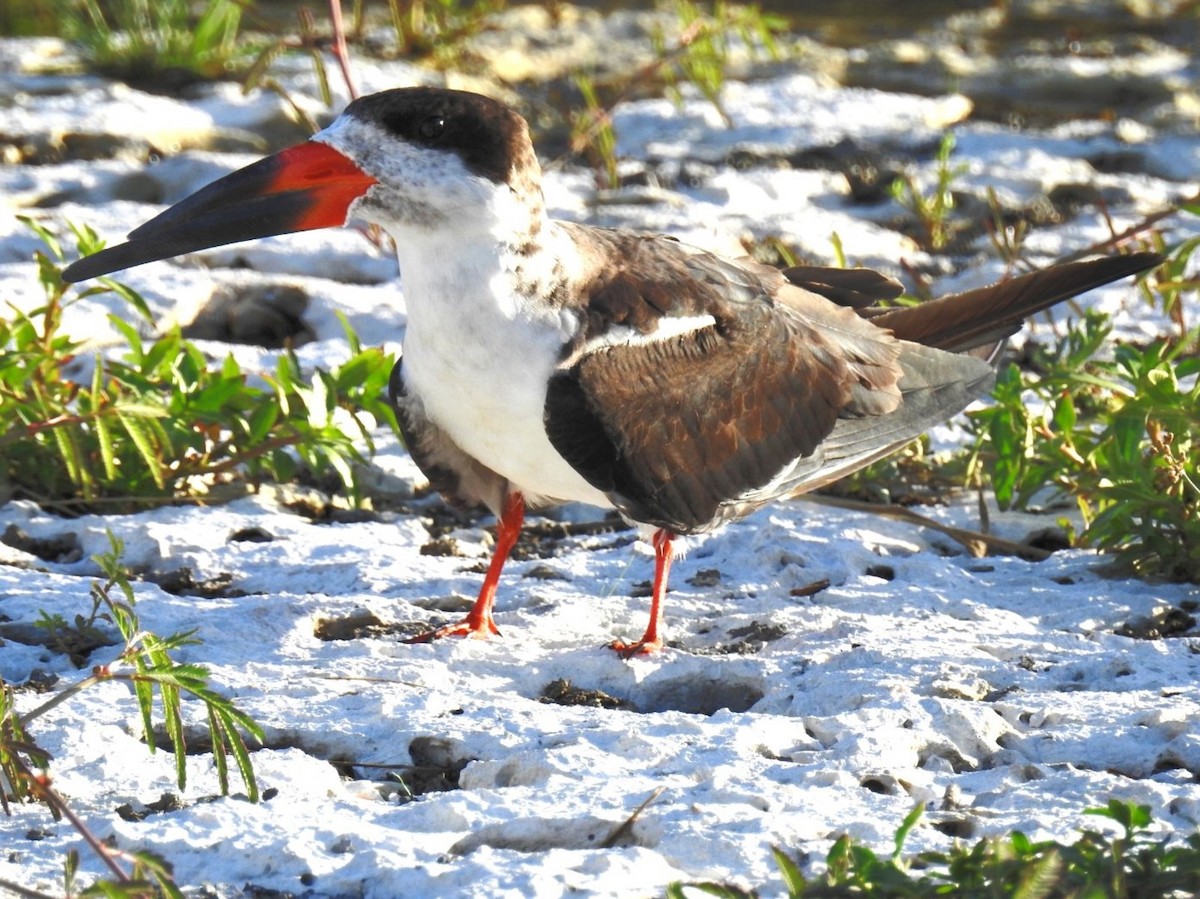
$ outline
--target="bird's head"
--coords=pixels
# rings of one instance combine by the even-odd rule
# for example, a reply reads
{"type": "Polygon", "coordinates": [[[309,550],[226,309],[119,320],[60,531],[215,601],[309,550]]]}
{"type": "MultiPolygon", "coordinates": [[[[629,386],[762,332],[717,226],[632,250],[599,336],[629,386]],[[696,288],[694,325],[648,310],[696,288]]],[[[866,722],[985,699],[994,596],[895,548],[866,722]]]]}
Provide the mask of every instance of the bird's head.
{"type": "Polygon", "coordinates": [[[386,91],[354,100],[331,125],[307,141],[234,172],[194,193],[130,233],[128,242],[101,251],[67,266],[64,279],[78,281],[183,253],[266,236],[338,226],[355,217],[379,225],[399,239],[415,230],[459,233],[482,228],[494,232],[535,230],[542,214],[540,171],[524,119],[506,105],[478,94],[435,88],[419,87],[386,91]]]}

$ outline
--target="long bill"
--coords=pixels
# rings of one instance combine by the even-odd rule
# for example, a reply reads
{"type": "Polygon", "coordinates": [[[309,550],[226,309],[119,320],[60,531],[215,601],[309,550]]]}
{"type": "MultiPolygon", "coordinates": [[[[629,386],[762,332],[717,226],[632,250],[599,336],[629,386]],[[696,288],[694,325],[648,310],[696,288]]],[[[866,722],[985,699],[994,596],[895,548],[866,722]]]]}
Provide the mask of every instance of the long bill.
{"type": "Polygon", "coordinates": [[[282,151],[232,173],[204,187],[129,233],[127,243],[107,248],[70,264],[63,272],[64,281],[76,282],[189,252],[262,237],[343,225],[353,202],[377,182],[345,156],[322,142],[310,141],[282,151]]]}

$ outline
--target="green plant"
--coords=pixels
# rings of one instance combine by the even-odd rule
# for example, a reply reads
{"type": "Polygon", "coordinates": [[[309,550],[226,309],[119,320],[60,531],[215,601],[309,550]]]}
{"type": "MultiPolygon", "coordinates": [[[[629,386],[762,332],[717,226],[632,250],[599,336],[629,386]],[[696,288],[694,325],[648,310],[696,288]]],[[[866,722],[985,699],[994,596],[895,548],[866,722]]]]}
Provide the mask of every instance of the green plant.
{"type": "Polygon", "coordinates": [[[25,801],[30,795],[30,788],[37,775],[33,775],[33,769],[44,772],[49,764],[50,755],[30,739],[21,716],[16,712],[15,697],[12,688],[0,678],[0,771],[7,783],[7,789],[0,789],[0,809],[7,815],[11,814],[9,791],[17,802],[25,801]]]}
{"type": "MultiPolygon", "coordinates": [[[[896,831],[894,851],[886,858],[844,835],[836,840],[826,856],[824,873],[808,878],[795,859],[780,849],[772,850],[788,899],[828,899],[853,896],[868,899],[941,896],[1039,899],[1124,899],[1192,895],[1200,888],[1200,833],[1175,846],[1153,838],[1146,832],[1152,822],[1149,807],[1113,799],[1104,807],[1086,811],[1119,824],[1123,832],[1116,837],[1085,829],[1077,841],[1065,844],[1054,841],[1033,842],[1018,830],[1004,837],[987,837],[970,846],[957,845],[948,852],[929,852],[905,859],[903,845],[924,811],[921,805],[907,816],[896,831]]],[[[675,884],[667,888],[668,899],[684,899],[693,891],[726,899],[751,899],[759,893],[717,883],[675,884]]]]}
{"type": "MultiPolygon", "coordinates": [[[[1198,212],[1200,205],[1192,202],[1161,211],[1145,220],[1141,242],[1166,254],[1166,263],[1140,279],[1139,288],[1149,306],[1164,311],[1172,324],[1171,335],[1146,346],[1112,345],[1110,319],[1098,313],[1087,314],[1048,351],[1033,351],[1033,374],[1011,365],[999,369],[990,406],[967,414],[975,443],[964,453],[926,457],[917,444],[867,467],[823,491],[838,496],[875,497],[882,487],[920,501],[923,492],[933,495],[964,486],[990,487],[1002,508],[1025,508],[1034,502],[1067,498],[1077,504],[1085,525],[1076,542],[1114,554],[1117,564],[1141,575],[1200,582],[1200,384],[1200,329],[1187,330],[1182,296],[1198,286],[1187,274],[1200,240],[1188,239],[1170,248],[1151,226],[1168,215],[1198,212]]],[[[1017,240],[1008,261],[1015,262],[1020,246],[1017,240]]]]}
{"type": "Polygon", "coordinates": [[[586,155],[606,187],[615,188],[618,184],[616,149],[617,139],[610,111],[636,90],[644,90],[647,85],[658,83],[678,102],[683,102],[679,87],[681,82],[692,83],[716,109],[728,126],[730,120],[720,100],[735,40],[740,40],[749,53],[779,59],[783,54],[776,37],[787,25],[782,18],[763,13],[759,7],[717,2],[710,16],[690,0],[677,0],[676,7],[679,35],[671,46],[660,30],[653,35],[654,58],[639,70],[604,92],[604,101],[593,79],[584,73],[575,73],[574,80],[584,102],[584,109],[571,111],[570,149],[572,153],[586,155]]]}
{"type": "Polygon", "coordinates": [[[994,250],[1010,269],[1020,262],[1024,246],[1024,241],[1028,234],[1028,221],[1019,217],[1010,222],[1002,204],[994,188],[990,186],[987,189],[987,202],[990,218],[985,223],[988,236],[994,250]]]}
{"type": "MultiPolygon", "coordinates": [[[[247,69],[242,80],[243,93],[248,93],[256,88],[269,90],[277,94],[288,103],[297,120],[312,134],[319,130],[317,122],[306,108],[296,100],[280,81],[268,73],[272,63],[285,52],[304,51],[312,62],[319,97],[326,106],[331,107],[334,101],[324,56],[328,50],[338,63],[340,73],[351,98],[359,96],[352,76],[347,37],[339,1],[335,0],[330,4],[331,18],[331,37],[319,32],[314,14],[306,7],[298,8],[299,34],[281,36],[263,46],[247,69]]],[[[362,1],[354,0],[352,33],[360,37],[364,26],[362,1]]]]}
{"type": "Polygon", "coordinates": [[[92,584],[93,605],[101,610],[99,617],[116,627],[125,645],[114,664],[96,666],[90,675],[21,717],[21,728],[95,683],[117,680],[132,684],[141,713],[144,738],[152,754],[156,747],[153,723],[154,689],[158,689],[166,732],[176,758],[176,774],[180,788],[186,786],[186,748],[180,695],[187,694],[201,701],[205,707],[219,783],[223,794],[229,792],[228,761],[232,754],[251,801],[257,801],[258,790],[246,745],[239,731],[245,731],[261,742],[263,732],[253,720],[208,686],[209,670],[201,665],[174,662],[170,653],[180,647],[199,644],[192,632],[180,633],[163,638],[143,629],[135,609],[136,597],[121,561],[123,543],[109,531],[110,551],[92,557],[106,579],[92,584]]]}
{"type": "MultiPolygon", "coordinates": [[[[175,662],[170,653],[181,647],[200,644],[191,631],[162,637],[143,629],[135,607],[135,595],[121,560],[123,543],[109,531],[110,550],[93,557],[105,579],[91,584],[93,607],[88,623],[103,620],[116,627],[125,645],[113,663],[95,666],[90,674],[22,716],[16,712],[12,689],[0,680],[0,770],[16,801],[41,800],[56,820],[66,818],[114,875],[114,881],[103,881],[83,891],[80,895],[135,896],[167,895],[183,896],[172,880],[170,865],[152,852],[122,853],[97,839],[53,787],[49,771],[49,755],[29,736],[29,724],[88,688],[105,681],[122,681],[131,684],[141,716],[143,737],[151,754],[157,750],[154,723],[155,690],[158,694],[164,728],[176,762],[176,778],[180,788],[186,787],[186,745],[182,700],[185,695],[199,700],[205,709],[215,768],[223,796],[229,793],[229,766],[231,756],[252,803],[258,801],[259,791],[244,733],[260,743],[264,737],[261,728],[247,715],[209,686],[209,670],[200,664],[175,662]],[[127,858],[133,868],[127,873],[118,862],[127,858]]],[[[67,895],[72,895],[78,856],[72,852],[65,864],[67,895]]],[[[5,791],[0,789],[0,805],[6,813],[11,812],[5,791]]],[[[0,886],[29,895],[16,885],[0,882],[0,886]]]]}
{"type": "MultiPolygon", "coordinates": [[[[1186,294],[1200,292],[1200,278],[1188,274],[1193,257],[1200,246],[1200,237],[1193,237],[1185,240],[1173,247],[1169,247],[1162,232],[1154,231],[1145,242],[1146,248],[1166,255],[1166,260],[1156,271],[1153,278],[1142,279],[1139,286],[1144,299],[1153,308],[1161,309],[1172,322],[1176,329],[1174,340],[1184,342],[1189,330],[1183,299],[1186,294]]],[[[1200,205],[1192,207],[1181,207],[1195,215],[1200,215],[1200,205]]]]}
{"type": "Polygon", "coordinates": [[[923,193],[913,176],[906,175],[896,178],[891,184],[891,193],[897,202],[915,216],[921,231],[917,238],[923,249],[937,252],[945,248],[954,237],[955,229],[951,216],[955,203],[953,193],[954,182],[968,169],[964,164],[951,165],[950,158],[955,145],[955,137],[950,131],[943,135],[935,155],[935,177],[933,186],[928,194],[923,193]]]}
{"type": "Polygon", "coordinates": [[[446,63],[458,56],[464,40],[486,28],[489,20],[506,8],[508,0],[481,0],[477,3],[457,0],[387,0],[401,55],[418,57],[433,56],[446,63]]]}
{"type": "Polygon", "coordinates": [[[1085,520],[1081,541],[1118,554],[1117,559],[1143,574],[1200,581],[1200,418],[1195,414],[1200,405],[1200,358],[1183,358],[1184,342],[1157,341],[1143,348],[1121,344],[1106,358],[1111,326],[1106,318],[1092,312],[1042,360],[1041,377],[1026,377],[1012,364],[999,372],[992,406],[969,414],[976,436],[973,465],[976,472],[987,477],[1001,507],[1026,507],[1046,486],[1074,499],[1085,520]],[[1030,391],[1039,403],[1028,404],[1030,391]]]}
{"type": "Polygon", "coordinates": [[[10,37],[36,36],[56,33],[58,26],[54,12],[47,4],[0,2],[0,36],[10,37]]]}
{"type": "Polygon", "coordinates": [[[784,18],[763,12],[759,6],[737,4],[716,0],[710,14],[691,0],[676,0],[675,8],[680,34],[676,47],[669,47],[665,35],[658,29],[652,37],[656,55],[666,63],[661,70],[669,94],[678,103],[683,103],[678,84],[682,81],[692,84],[718,112],[728,128],[732,122],[722,103],[721,97],[735,43],[739,42],[751,54],[777,59],[782,55],[776,36],[788,26],[784,18]]]}
{"type": "Polygon", "coordinates": [[[611,189],[619,185],[618,160],[616,153],[617,138],[610,111],[599,99],[594,82],[586,75],[576,74],[573,79],[583,101],[584,107],[571,113],[572,143],[573,152],[586,154],[593,168],[601,173],[601,182],[611,189]]]}
{"type": "Polygon", "coordinates": [[[224,76],[238,52],[237,36],[244,4],[235,0],[205,0],[198,15],[193,14],[191,2],[179,0],[56,0],[59,19],[65,36],[81,45],[90,63],[101,71],[134,81],[154,82],[166,71],[182,71],[197,77],[211,78],[224,76]]]}
{"type": "MultiPolygon", "coordinates": [[[[119,294],[146,319],[150,314],[141,296],[108,278],[75,294],[60,278],[58,263],[64,257],[55,237],[36,223],[28,222],[47,245],[36,257],[47,302],[31,313],[15,313],[11,321],[0,320],[0,476],[18,493],[48,504],[97,505],[119,510],[205,493],[217,482],[237,479],[289,481],[303,464],[313,471],[333,470],[351,496],[359,499],[356,440],[372,448],[370,430],[377,419],[396,427],[394,416],[384,397],[392,360],[380,349],[363,349],[347,325],[351,356],[342,366],[305,377],[294,354],[283,353],[265,388],[253,386],[232,356],[215,365],[175,330],[147,343],[132,324],[115,315],[109,318],[125,342],[125,353],[117,361],[95,356],[90,377],[83,383],[72,380],[67,367],[82,347],[60,331],[64,309],[86,296],[109,291],[119,294]]],[[[81,254],[94,251],[101,245],[89,228],[73,227],[81,254]]]]}

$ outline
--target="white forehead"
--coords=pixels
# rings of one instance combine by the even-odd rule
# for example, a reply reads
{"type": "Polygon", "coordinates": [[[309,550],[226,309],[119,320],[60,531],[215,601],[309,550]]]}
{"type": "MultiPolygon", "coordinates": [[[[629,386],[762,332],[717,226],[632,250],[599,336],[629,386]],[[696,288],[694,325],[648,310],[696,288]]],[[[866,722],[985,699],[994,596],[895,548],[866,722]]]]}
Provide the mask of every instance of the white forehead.
{"type": "Polygon", "coordinates": [[[425,181],[445,182],[475,178],[457,154],[451,151],[416,145],[401,138],[375,123],[344,114],[326,128],[314,135],[312,140],[327,144],[352,160],[366,173],[382,183],[392,184],[407,183],[415,185],[425,181]]]}

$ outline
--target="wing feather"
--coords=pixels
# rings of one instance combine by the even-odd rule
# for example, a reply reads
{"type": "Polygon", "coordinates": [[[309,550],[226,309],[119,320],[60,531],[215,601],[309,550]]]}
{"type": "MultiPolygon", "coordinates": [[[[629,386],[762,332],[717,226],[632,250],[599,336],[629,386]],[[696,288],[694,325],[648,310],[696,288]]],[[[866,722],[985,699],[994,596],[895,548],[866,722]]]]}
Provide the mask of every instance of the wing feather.
{"type": "Polygon", "coordinates": [[[779,302],[781,290],[812,296],[787,284],[773,269],[765,279],[754,269],[663,243],[655,247],[657,264],[678,266],[672,278],[639,279],[649,266],[629,266],[598,283],[589,305],[588,336],[596,349],[568,355],[564,368],[550,380],[545,409],[546,433],[558,452],[630,519],[687,534],[708,529],[723,520],[732,501],[772,484],[799,459],[813,455],[842,418],[873,417],[893,411],[901,405],[900,343],[850,310],[813,296],[813,302],[779,302]],[[712,325],[654,340],[652,335],[665,316],[711,316],[712,325]],[[595,338],[613,321],[649,337],[623,343],[598,343],[595,338]],[[672,304],[663,284],[685,285],[683,301],[672,304]]]}

